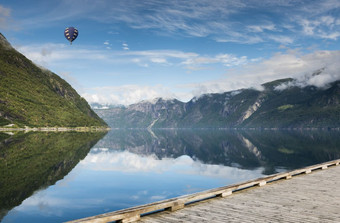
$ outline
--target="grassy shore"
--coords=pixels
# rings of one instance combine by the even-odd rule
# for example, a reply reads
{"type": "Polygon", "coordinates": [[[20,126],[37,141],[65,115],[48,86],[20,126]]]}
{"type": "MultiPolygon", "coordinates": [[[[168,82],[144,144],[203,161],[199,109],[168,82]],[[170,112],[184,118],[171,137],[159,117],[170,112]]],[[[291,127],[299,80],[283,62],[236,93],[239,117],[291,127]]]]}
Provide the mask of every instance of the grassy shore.
{"type": "Polygon", "coordinates": [[[92,126],[90,127],[23,127],[25,128],[19,127],[0,127],[0,132],[4,132],[23,131],[31,131],[56,132],[74,131],[81,132],[101,131],[107,131],[111,129],[108,127],[96,126],[92,126]]]}

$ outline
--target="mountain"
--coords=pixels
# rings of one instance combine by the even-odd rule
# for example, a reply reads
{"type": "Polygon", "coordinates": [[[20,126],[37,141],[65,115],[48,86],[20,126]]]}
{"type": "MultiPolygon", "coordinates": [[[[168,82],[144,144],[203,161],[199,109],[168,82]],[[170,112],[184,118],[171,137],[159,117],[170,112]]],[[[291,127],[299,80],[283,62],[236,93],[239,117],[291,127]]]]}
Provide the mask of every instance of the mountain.
{"type": "Polygon", "coordinates": [[[205,94],[198,98],[194,98],[186,103],[181,102],[177,100],[168,100],[158,99],[153,102],[143,102],[131,105],[124,108],[120,108],[96,110],[99,116],[103,118],[111,127],[116,128],[340,128],[340,81],[336,81],[332,83],[326,88],[318,88],[314,86],[299,87],[294,85],[295,80],[288,78],[262,84],[264,90],[249,89],[245,89],[217,94],[205,94]]]}
{"type": "Polygon", "coordinates": [[[74,127],[79,126],[106,126],[106,124],[91,108],[88,104],[85,99],[81,98],[77,92],[64,80],[57,75],[49,71],[37,66],[24,56],[15,50],[8,42],[4,36],[0,33],[0,126],[11,124],[15,124],[19,126],[39,127],[50,126],[74,127]]]}

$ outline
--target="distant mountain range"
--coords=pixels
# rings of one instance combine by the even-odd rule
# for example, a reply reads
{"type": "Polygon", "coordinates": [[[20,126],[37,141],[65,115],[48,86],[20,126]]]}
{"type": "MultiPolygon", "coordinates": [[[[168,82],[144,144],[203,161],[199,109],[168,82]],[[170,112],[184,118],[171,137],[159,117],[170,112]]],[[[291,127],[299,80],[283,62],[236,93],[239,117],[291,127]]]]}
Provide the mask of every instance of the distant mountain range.
{"type": "Polygon", "coordinates": [[[15,50],[8,42],[4,36],[0,33],[0,126],[14,125],[21,127],[27,126],[32,127],[60,126],[65,127],[88,126],[106,126],[106,124],[91,108],[85,99],[81,98],[77,92],[64,80],[57,75],[47,70],[41,68],[37,66],[24,56],[15,50]]]}
{"type": "MultiPolygon", "coordinates": [[[[263,90],[249,89],[244,89],[216,94],[206,94],[193,99],[186,103],[174,99],[170,100],[157,99],[152,102],[142,102],[125,107],[95,110],[99,116],[103,118],[112,128],[340,128],[340,80],[331,83],[327,88],[319,88],[312,86],[298,87],[293,84],[295,80],[288,78],[263,84],[263,90]]],[[[317,71],[314,75],[318,75],[317,71]]]]}

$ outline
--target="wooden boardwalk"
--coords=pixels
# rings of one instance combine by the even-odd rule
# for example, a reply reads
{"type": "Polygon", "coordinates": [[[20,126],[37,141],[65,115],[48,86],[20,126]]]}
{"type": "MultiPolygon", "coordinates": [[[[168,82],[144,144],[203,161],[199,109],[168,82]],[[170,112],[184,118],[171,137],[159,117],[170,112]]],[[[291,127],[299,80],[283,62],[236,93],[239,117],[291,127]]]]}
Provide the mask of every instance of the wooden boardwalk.
{"type": "Polygon", "coordinates": [[[141,218],[141,223],[174,222],[245,222],[320,222],[324,223],[331,222],[340,222],[340,166],[335,168],[331,168],[326,171],[319,171],[315,173],[298,177],[294,177],[294,179],[272,183],[267,186],[255,189],[242,191],[227,198],[216,198],[188,206],[184,209],[173,212],[163,212],[147,216],[141,218]]]}
{"type": "Polygon", "coordinates": [[[194,194],[118,211],[87,218],[76,220],[71,222],[108,222],[112,221],[123,222],[133,222],[137,221],[141,223],[152,222],[222,222],[336,222],[340,222],[340,173],[339,160],[333,161],[285,173],[278,174],[234,185],[214,189],[194,194]],[[149,212],[164,209],[164,211],[140,217],[142,215],[149,212]],[[204,199],[210,197],[212,199],[204,199]]]}

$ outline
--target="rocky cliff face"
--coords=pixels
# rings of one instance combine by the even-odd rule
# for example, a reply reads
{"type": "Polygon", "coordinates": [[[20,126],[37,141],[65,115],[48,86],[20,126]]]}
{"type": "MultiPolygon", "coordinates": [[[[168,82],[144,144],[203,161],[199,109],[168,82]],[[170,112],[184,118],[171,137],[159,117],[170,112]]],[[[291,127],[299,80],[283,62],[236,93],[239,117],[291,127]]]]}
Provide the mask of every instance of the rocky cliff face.
{"type": "Polygon", "coordinates": [[[15,124],[19,126],[39,127],[48,126],[62,126],[66,127],[83,126],[106,126],[106,123],[93,111],[85,100],[64,80],[57,75],[48,70],[42,69],[34,64],[28,59],[13,48],[7,41],[4,36],[0,34],[0,126],[11,124],[15,124]]]}
{"type": "Polygon", "coordinates": [[[175,100],[168,100],[158,99],[153,102],[144,102],[132,105],[125,108],[121,108],[102,110],[97,110],[98,114],[112,127],[123,128],[236,128],[308,128],[312,127],[321,128],[340,128],[340,81],[335,81],[326,89],[324,88],[320,89],[313,86],[302,87],[304,88],[293,86],[281,90],[277,90],[277,86],[293,81],[292,79],[284,79],[264,84],[264,90],[260,91],[253,89],[246,89],[218,94],[205,94],[186,103],[175,100]]]}

